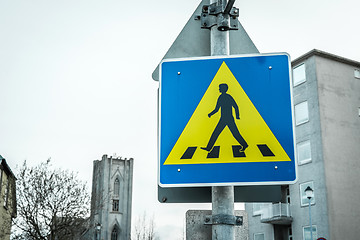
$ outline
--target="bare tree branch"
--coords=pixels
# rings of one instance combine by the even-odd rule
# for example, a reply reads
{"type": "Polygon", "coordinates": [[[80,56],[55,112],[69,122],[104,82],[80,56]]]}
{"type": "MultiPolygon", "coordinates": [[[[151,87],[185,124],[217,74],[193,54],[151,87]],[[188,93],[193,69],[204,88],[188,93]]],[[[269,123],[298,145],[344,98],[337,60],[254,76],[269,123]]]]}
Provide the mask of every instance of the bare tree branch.
{"type": "Polygon", "coordinates": [[[78,179],[75,173],[59,169],[52,169],[49,160],[34,167],[30,167],[24,162],[19,172],[17,182],[17,189],[18,217],[15,222],[17,230],[13,237],[15,239],[44,240],[61,239],[71,239],[78,232],[79,232],[89,214],[89,209],[90,197],[85,184],[78,179]]]}
{"type": "Polygon", "coordinates": [[[145,212],[140,216],[138,216],[136,222],[135,221],[134,231],[133,235],[131,239],[134,240],[155,240],[156,235],[155,231],[155,227],[154,214],[152,217],[148,218],[146,212],[145,212]]]}

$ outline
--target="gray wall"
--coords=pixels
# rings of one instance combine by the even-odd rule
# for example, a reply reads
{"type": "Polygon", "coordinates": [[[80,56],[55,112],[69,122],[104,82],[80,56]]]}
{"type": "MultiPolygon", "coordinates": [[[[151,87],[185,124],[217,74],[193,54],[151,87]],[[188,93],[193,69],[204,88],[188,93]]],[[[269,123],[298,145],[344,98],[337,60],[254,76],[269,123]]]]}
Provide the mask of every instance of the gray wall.
{"type": "Polygon", "coordinates": [[[360,79],[354,78],[354,69],[360,69],[360,65],[355,66],[317,56],[316,61],[318,84],[322,138],[325,169],[330,229],[330,239],[359,239],[360,233],[360,229],[358,225],[360,217],[360,183],[359,179],[360,167],[360,120],[358,109],[360,106],[360,79]]]}
{"type": "Polygon", "coordinates": [[[293,88],[294,94],[294,106],[302,102],[307,101],[308,103],[309,115],[309,121],[300,125],[296,126],[296,143],[300,143],[307,140],[310,140],[311,146],[311,162],[302,165],[298,165],[298,181],[296,184],[289,186],[290,190],[291,202],[290,206],[293,219],[292,227],[293,239],[303,239],[303,228],[309,226],[309,211],[308,206],[301,206],[300,185],[313,180],[314,186],[314,192],[315,204],[311,205],[312,211],[312,224],[317,227],[317,237],[323,237],[328,238],[329,234],[327,210],[327,191],[325,181],[324,161],[323,160],[321,130],[318,95],[317,80],[316,56],[312,56],[303,61],[295,64],[294,67],[295,67],[302,63],[305,63],[306,75],[306,80],[303,84],[298,85],[293,88]]]}

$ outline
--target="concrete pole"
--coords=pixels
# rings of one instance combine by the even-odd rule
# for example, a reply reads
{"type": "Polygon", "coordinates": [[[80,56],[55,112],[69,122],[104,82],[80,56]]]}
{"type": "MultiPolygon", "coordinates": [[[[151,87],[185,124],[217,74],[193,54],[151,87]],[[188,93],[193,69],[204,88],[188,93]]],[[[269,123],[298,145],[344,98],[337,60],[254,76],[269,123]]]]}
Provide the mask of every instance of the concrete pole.
{"type": "MultiPolygon", "coordinates": [[[[230,215],[234,216],[234,186],[225,186],[223,187],[212,187],[212,213],[213,217],[217,215],[230,215]]],[[[211,56],[224,55],[229,55],[230,51],[229,46],[229,31],[219,31],[216,25],[211,28],[211,34],[210,38],[211,44],[211,56]]],[[[235,232],[234,225],[217,224],[212,226],[212,240],[235,240],[235,232]]],[[[227,0],[210,0],[210,4],[217,2],[220,4],[223,4],[220,2],[227,0]]]]}

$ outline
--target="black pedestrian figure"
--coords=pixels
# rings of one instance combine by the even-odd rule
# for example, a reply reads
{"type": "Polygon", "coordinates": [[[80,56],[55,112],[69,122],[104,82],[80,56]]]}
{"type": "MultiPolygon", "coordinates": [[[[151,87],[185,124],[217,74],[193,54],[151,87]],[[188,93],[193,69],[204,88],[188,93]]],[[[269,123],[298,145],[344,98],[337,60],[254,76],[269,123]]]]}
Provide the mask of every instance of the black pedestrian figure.
{"type": "Polygon", "coordinates": [[[236,119],[240,119],[238,106],[232,96],[226,93],[228,89],[228,85],[224,83],[219,85],[220,96],[218,98],[216,106],[214,110],[208,114],[209,119],[214,113],[215,115],[221,107],[221,116],[219,121],[211,136],[206,148],[205,146],[200,148],[207,151],[211,151],[218,137],[225,127],[228,126],[228,127],[235,139],[239,142],[242,148],[239,150],[243,152],[248,146],[247,142],[244,139],[239,132],[234,119],[232,109],[233,108],[235,109],[236,119]]]}

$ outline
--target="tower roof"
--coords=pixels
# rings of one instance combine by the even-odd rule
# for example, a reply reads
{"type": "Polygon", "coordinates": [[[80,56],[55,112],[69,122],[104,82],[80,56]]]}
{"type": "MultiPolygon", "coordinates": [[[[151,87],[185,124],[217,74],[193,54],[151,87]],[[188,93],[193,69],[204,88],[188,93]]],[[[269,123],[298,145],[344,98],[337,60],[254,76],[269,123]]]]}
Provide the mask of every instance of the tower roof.
{"type": "Polygon", "coordinates": [[[15,175],[14,175],[6,161],[5,158],[3,158],[0,154],[0,164],[4,170],[5,171],[16,179],[15,175]]]}

